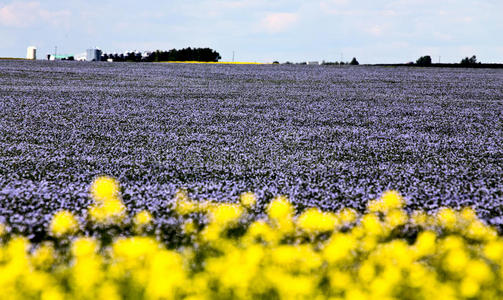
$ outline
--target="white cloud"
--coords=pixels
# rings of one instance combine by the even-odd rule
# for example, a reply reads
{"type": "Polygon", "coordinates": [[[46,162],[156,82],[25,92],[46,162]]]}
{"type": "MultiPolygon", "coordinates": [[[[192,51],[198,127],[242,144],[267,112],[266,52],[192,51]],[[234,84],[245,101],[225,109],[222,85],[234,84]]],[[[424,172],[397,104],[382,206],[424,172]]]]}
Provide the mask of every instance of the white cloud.
{"type": "Polygon", "coordinates": [[[270,33],[278,33],[283,32],[287,30],[297,23],[299,18],[297,14],[293,13],[272,13],[263,18],[260,24],[262,29],[270,33]]]}
{"type": "Polygon", "coordinates": [[[42,8],[39,2],[13,2],[13,3],[6,5],[0,7],[0,24],[7,27],[27,28],[41,22],[56,26],[66,24],[72,12],[66,10],[50,11],[42,8]]]}

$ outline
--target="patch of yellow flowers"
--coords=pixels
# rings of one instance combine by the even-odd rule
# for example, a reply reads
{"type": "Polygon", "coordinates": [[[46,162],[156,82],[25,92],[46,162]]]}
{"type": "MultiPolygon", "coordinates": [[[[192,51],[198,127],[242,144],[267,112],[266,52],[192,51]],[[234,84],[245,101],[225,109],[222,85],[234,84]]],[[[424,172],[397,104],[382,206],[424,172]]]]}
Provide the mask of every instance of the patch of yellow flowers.
{"type": "Polygon", "coordinates": [[[108,177],[99,177],[92,183],[91,194],[95,202],[89,209],[86,224],[80,224],[70,211],[60,211],[55,214],[48,228],[51,238],[32,246],[25,237],[7,235],[7,224],[0,225],[0,290],[6,299],[288,299],[503,299],[503,240],[494,229],[484,224],[469,207],[459,211],[444,207],[434,215],[419,211],[410,214],[402,210],[406,200],[394,191],[385,192],[379,199],[370,201],[364,215],[348,208],[335,212],[325,212],[311,207],[298,215],[286,197],[278,196],[266,206],[266,217],[257,220],[250,216],[257,200],[253,193],[244,193],[236,204],[191,200],[183,190],[175,195],[174,215],[179,219],[180,234],[188,236],[190,243],[179,246],[161,243],[145,229],[156,222],[146,209],[129,218],[135,236],[119,234],[106,244],[101,235],[85,236],[83,229],[87,223],[94,224],[104,231],[109,227],[122,228],[128,221],[126,209],[120,198],[118,182],[108,177]]]}

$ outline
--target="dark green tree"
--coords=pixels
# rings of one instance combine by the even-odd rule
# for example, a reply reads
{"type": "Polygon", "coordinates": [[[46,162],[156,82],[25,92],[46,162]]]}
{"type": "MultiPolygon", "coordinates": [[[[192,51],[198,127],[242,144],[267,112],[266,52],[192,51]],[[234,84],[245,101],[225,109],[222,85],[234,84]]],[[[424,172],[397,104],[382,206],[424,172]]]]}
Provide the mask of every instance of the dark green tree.
{"type": "Polygon", "coordinates": [[[465,57],[465,58],[461,60],[460,64],[463,65],[467,66],[472,65],[478,64],[477,63],[477,59],[475,55],[474,54],[471,58],[465,57]]]}
{"type": "Polygon", "coordinates": [[[350,63],[350,65],[359,65],[359,63],[355,57],[354,56],[350,63]]]}
{"type": "Polygon", "coordinates": [[[425,56],[423,56],[418,59],[417,58],[416,64],[419,66],[431,66],[432,62],[431,56],[427,55],[425,56]]]}
{"type": "Polygon", "coordinates": [[[209,48],[193,48],[189,47],[178,50],[176,49],[172,49],[168,51],[164,51],[158,50],[152,53],[143,60],[147,61],[196,61],[215,62],[220,61],[221,57],[219,53],[209,48]]]}

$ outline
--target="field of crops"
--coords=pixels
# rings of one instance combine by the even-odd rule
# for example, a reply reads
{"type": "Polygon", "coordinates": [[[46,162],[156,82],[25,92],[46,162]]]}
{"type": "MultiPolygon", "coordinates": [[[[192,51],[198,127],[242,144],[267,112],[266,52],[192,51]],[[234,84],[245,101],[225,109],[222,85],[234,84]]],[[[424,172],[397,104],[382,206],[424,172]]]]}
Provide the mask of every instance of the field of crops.
{"type": "Polygon", "coordinates": [[[483,220],[495,225],[503,224],[503,73],[499,70],[477,69],[443,69],[270,65],[208,65],[0,61],[0,218],[0,222],[10,224],[11,231],[22,233],[34,241],[44,238],[52,215],[60,209],[66,209],[85,219],[91,201],[88,196],[89,185],[97,175],[104,174],[117,178],[121,183],[123,200],[131,215],[147,208],[155,217],[157,227],[162,228],[172,223],[167,209],[178,189],[185,188],[191,198],[236,202],[240,193],[254,191],[259,199],[253,213],[260,216],[272,198],[285,194],[298,210],[313,206],[334,211],[346,206],[363,212],[367,202],[389,189],[397,190],[406,197],[406,211],[418,209],[434,211],[443,206],[458,207],[472,206],[483,220]]]}

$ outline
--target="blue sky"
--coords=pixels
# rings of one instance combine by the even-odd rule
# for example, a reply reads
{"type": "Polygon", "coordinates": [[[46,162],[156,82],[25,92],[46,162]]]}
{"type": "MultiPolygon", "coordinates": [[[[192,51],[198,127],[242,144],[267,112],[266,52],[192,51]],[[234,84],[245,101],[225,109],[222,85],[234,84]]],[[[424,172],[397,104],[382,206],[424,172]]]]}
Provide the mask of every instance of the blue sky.
{"type": "Polygon", "coordinates": [[[431,55],[434,61],[459,62],[461,58],[475,54],[480,62],[503,62],[503,0],[474,1],[468,0],[356,0],[284,1],[248,0],[144,1],[46,0],[42,1],[0,0],[0,57],[25,57],[27,45],[37,46],[39,58],[54,51],[54,46],[58,46],[58,53],[77,54],[96,46],[107,52],[124,52],[130,50],[148,50],[193,47],[209,47],[218,51],[226,61],[230,61],[234,50],[236,61],[270,62],[274,60],[295,62],[310,60],[338,61],[342,58],[347,62],[354,56],[362,63],[398,63],[412,61],[423,55],[431,55]]]}

